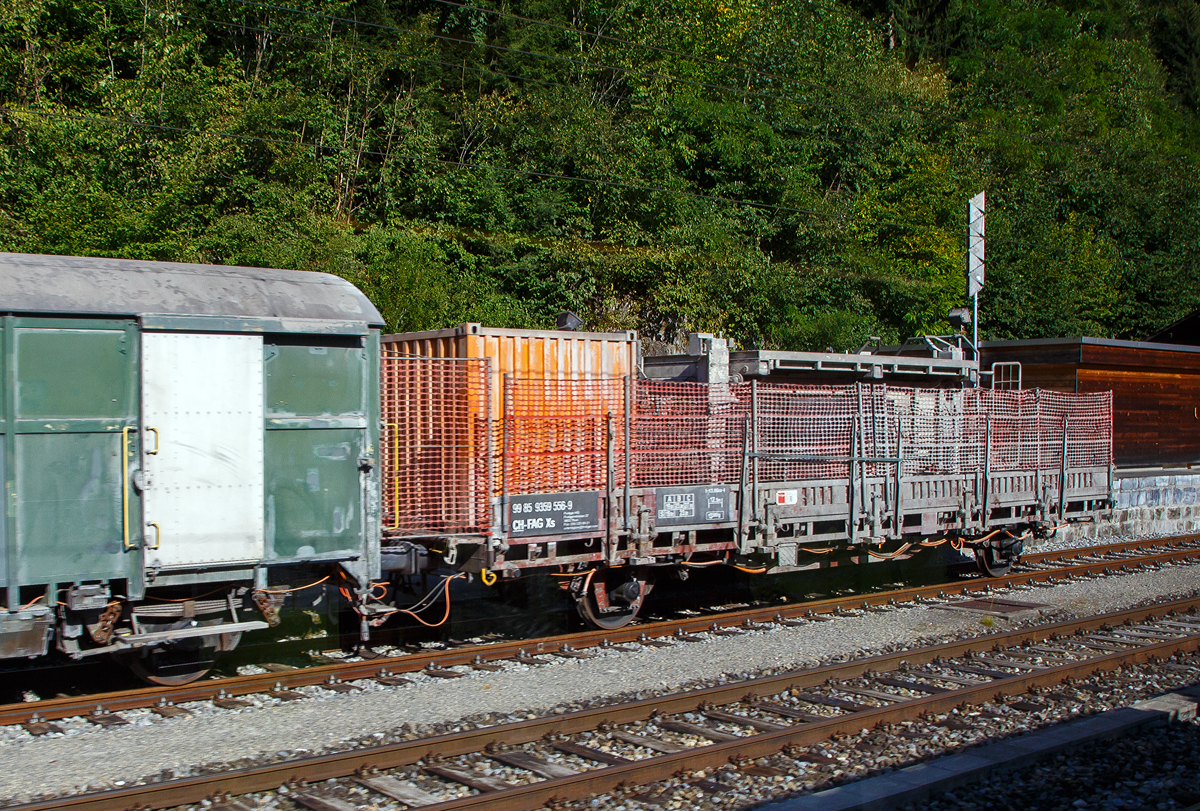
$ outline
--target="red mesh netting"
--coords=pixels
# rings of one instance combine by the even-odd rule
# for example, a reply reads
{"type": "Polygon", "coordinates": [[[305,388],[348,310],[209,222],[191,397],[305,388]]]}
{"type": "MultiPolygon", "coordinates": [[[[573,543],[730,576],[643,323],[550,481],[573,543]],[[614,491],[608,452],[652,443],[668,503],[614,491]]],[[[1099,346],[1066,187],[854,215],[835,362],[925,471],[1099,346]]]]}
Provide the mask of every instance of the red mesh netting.
{"type": "Polygon", "coordinates": [[[710,387],[706,384],[638,381],[635,390],[631,452],[633,460],[633,485],[638,486],[662,486],[701,483],[737,483],[740,477],[746,420],[748,416],[748,386],[710,387]]]}
{"type": "Polygon", "coordinates": [[[1047,458],[1055,465],[1061,464],[1063,425],[1067,430],[1067,457],[1068,467],[1106,466],[1112,464],[1112,392],[1078,394],[1039,390],[1039,413],[1042,441],[1043,467],[1047,458]]]}
{"type": "Polygon", "coordinates": [[[1065,423],[1069,467],[1105,466],[1111,463],[1112,405],[1111,394],[894,388],[883,385],[817,386],[770,384],[723,386],[659,381],[508,379],[505,384],[503,425],[489,425],[487,362],[386,356],[382,360],[384,500],[384,524],[399,535],[487,531],[490,495],[580,491],[625,485],[626,419],[630,426],[629,446],[632,487],[738,483],[743,475],[744,449],[757,450],[759,481],[790,481],[847,477],[850,457],[866,458],[866,476],[891,474],[898,453],[904,457],[904,475],[969,473],[984,470],[989,442],[991,470],[1057,469],[1061,464],[1065,423]]]}
{"type": "Polygon", "coordinates": [[[761,461],[758,470],[759,480],[776,481],[810,479],[841,478],[849,475],[848,458],[851,452],[855,420],[859,410],[855,389],[844,386],[807,386],[774,384],[757,386],[757,406],[753,406],[753,394],[748,391],[752,404],[751,411],[757,414],[757,431],[753,432],[751,444],[757,446],[758,453],[813,457],[811,461],[777,461],[769,458],[761,461]]]}
{"type": "Polygon", "coordinates": [[[604,489],[606,485],[609,443],[607,433],[610,423],[613,431],[611,443],[614,465],[614,487],[623,482],[624,450],[625,379],[584,380],[532,379],[510,379],[505,384],[503,455],[503,490],[510,494],[521,494],[604,489]]]}
{"type": "Polygon", "coordinates": [[[381,397],[382,515],[385,531],[395,535],[481,533],[489,530],[489,444],[487,419],[490,381],[486,360],[433,359],[385,354],[381,357],[381,397]]]}

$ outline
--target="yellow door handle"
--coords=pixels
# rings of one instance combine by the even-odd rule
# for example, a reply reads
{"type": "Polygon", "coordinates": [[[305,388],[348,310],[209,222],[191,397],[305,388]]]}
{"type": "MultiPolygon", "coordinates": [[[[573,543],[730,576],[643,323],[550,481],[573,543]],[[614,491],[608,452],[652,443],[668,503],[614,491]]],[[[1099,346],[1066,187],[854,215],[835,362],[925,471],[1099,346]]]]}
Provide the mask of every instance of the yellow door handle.
{"type": "Polygon", "coordinates": [[[156,522],[147,522],[147,526],[155,527],[155,545],[146,547],[146,548],[152,550],[157,550],[161,545],[161,538],[162,532],[160,524],[156,522]]]}
{"type": "Polygon", "coordinates": [[[129,497],[129,472],[128,468],[129,452],[129,439],[130,427],[126,426],[122,428],[122,460],[121,464],[123,481],[122,490],[123,534],[124,549],[131,549],[134,545],[130,542],[129,497]]]}
{"type": "Polygon", "coordinates": [[[159,453],[160,440],[159,433],[157,429],[153,427],[147,427],[145,430],[149,432],[153,432],[155,440],[154,449],[145,451],[146,455],[153,455],[159,453]]]}

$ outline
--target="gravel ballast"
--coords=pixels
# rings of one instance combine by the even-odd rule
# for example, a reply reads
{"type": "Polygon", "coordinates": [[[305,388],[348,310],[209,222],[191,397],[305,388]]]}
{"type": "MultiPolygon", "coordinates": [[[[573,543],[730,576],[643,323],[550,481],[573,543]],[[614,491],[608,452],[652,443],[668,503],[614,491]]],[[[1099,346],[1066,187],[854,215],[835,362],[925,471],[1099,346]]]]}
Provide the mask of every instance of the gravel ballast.
{"type": "MultiPolygon", "coordinates": [[[[924,606],[902,606],[887,612],[848,616],[795,628],[776,627],[729,637],[706,635],[701,643],[678,643],[668,648],[641,648],[631,653],[598,650],[592,659],[557,659],[542,667],[506,663],[503,672],[463,671],[465,678],[446,680],[415,674],[411,685],[388,689],[370,681],[358,682],[359,693],[335,694],[317,687],[299,688],[315,698],[287,704],[266,696],[248,697],[254,706],[239,710],[219,710],[204,702],[184,706],[194,712],[190,717],[160,719],[145,710],[123,713],[132,723],[127,728],[99,729],[81,719],[58,722],[65,733],[36,738],[19,728],[0,729],[0,796],[15,800],[128,784],[157,776],[171,777],[371,743],[381,743],[454,728],[464,718],[476,723],[497,723],[672,690],[894,650],[928,640],[1007,631],[1017,620],[924,606]]],[[[1012,592],[1013,599],[1048,604],[1042,614],[1071,616],[1119,610],[1138,603],[1192,592],[1200,581],[1195,565],[1012,592]]]]}

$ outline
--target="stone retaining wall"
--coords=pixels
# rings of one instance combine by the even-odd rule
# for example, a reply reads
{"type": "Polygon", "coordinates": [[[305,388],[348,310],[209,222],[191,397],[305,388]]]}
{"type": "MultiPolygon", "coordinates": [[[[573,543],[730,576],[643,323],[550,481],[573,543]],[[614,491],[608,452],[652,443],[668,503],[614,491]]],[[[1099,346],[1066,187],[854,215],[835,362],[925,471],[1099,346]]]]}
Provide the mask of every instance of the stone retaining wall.
{"type": "Polygon", "coordinates": [[[1115,491],[1116,501],[1111,519],[1095,524],[1089,523],[1076,524],[1058,531],[1067,538],[1101,538],[1114,535],[1125,536],[1166,534],[1180,534],[1200,531],[1200,476],[1190,473],[1182,475],[1128,476],[1117,478],[1115,491]]]}

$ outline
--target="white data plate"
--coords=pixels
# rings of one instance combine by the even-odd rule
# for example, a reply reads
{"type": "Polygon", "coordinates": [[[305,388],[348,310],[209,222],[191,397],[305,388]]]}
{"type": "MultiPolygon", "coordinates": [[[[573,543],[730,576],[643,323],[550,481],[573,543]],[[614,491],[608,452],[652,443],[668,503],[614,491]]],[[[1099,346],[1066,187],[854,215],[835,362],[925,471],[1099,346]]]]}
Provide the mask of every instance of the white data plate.
{"type": "Polygon", "coordinates": [[[258,562],[264,555],[263,346],[261,336],[160,333],[142,333],[143,465],[149,483],[143,497],[148,567],[187,568],[215,563],[258,562]]]}

